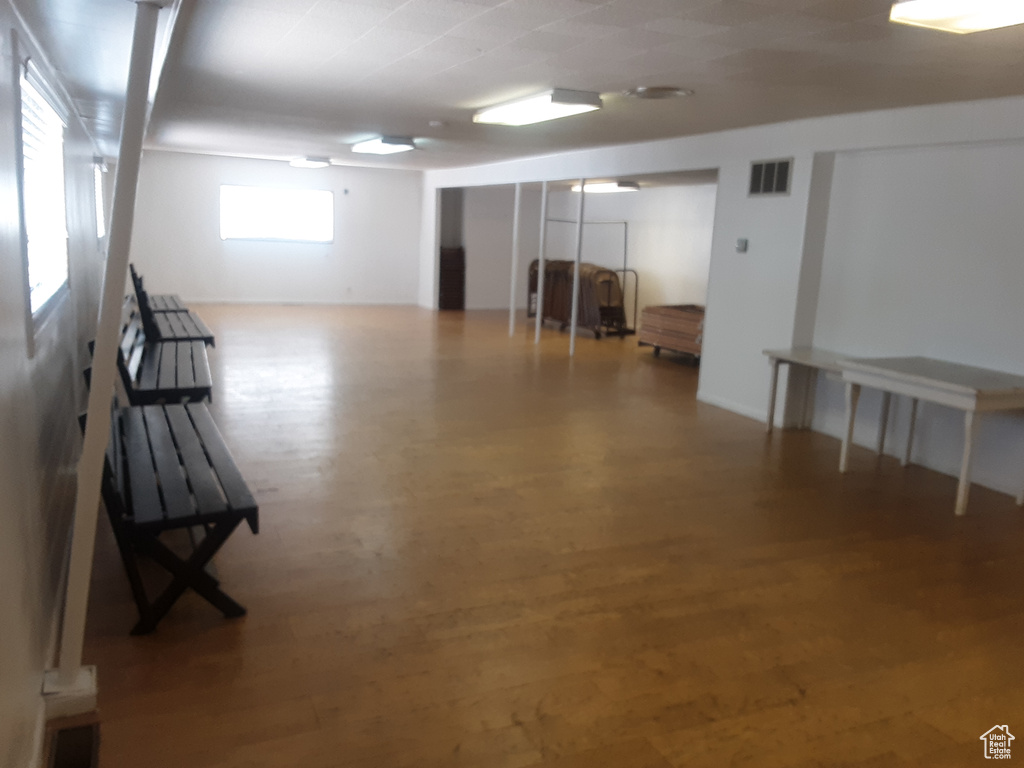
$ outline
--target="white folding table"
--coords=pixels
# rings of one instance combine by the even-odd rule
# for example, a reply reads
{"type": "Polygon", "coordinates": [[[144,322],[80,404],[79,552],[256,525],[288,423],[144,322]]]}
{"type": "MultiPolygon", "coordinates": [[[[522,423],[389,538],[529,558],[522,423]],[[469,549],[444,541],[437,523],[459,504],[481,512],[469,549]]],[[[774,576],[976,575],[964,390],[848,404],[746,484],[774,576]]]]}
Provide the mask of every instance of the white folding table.
{"type": "MultiPolygon", "coordinates": [[[[909,461],[919,399],[963,410],[965,430],[963,454],[954,514],[965,514],[970,484],[970,469],[972,446],[977,433],[978,421],[975,414],[1024,408],[1024,376],[922,357],[893,357],[889,358],[852,358],[838,360],[846,390],[846,408],[847,424],[840,453],[839,470],[845,472],[860,388],[865,385],[884,392],[883,410],[887,410],[890,394],[906,395],[912,399],[911,421],[902,462],[905,466],[909,461]]],[[[1024,505],[1024,490],[1017,497],[1017,505],[1024,505]]],[[[885,422],[883,418],[879,441],[884,440],[885,422]]]]}
{"type": "Polygon", "coordinates": [[[800,424],[801,428],[809,424],[809,411],[813,402],[813,396],[818,371],[823,370],[828,373],[841,374],[838,362],[842,356],[832,351],[811,347],[797,347],[786,349],[767,349],[762,351],[769,359],[771,374],[766,430],[769,434],[773,431],[779,371],[780,365],[784,363],[789,365],[791,369],[795,366],[809,370],[810,378],[805,389],[800,424]]]}

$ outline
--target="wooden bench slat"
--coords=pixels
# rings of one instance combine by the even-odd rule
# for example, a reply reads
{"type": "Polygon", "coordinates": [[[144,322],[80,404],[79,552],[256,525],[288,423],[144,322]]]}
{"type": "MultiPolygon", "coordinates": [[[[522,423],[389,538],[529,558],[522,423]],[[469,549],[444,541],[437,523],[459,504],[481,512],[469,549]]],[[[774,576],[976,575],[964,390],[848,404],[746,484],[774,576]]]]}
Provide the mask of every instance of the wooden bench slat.
{"type": "MultiPolygon", "coordinates": [[[[163,506],[159,492],[156,471],[151,460],[147,433],[142,412],[137,409],[125,409],[121,415],[122,427],[124,431],[124,445],[127,458],[128,486],[130,493],[130,506],[134,511],[133,519],[136,525],[162,521],[163,517],[163,506]]],[[[120,458],[117,454],[115,445],[115,462],[119,462],[120,458]]]]}
{"type": "Polygon", "coordinates": [[[150,304],[151,309],[155,312],[165,312],[188,311],[187,307],[176,294],[147,294],[150,304]]]}
{"type": "Polygon", "coordinates": [[[165,340],[173,339],[174,335],[174,331],[167,313],[159,313],[152,318],[157,328],[160,339],[165,340]]]}
{"type": "Polygon", "coordinates": [[[149,447],[152,452],[154,465],[159,476],[164,503],[164,514],[168,520],[195,517],[195,510],[185,478],[182,472],[179,457],[162,406],[143,406],[142,410],[149,435],[149,447]]]}
{"type": "Polygon", "coordinates": [[[195,387],[207,390],[207,396],[212,388],[213,382],[208,357],[206,353],[205,344],[201,341],[191,341],[194,379],[195,387]]]}
{"type": "Polygon", "coordinates": [[[211,467],[202,443],[185,408],[179,405],[165,406],[166,416],[180,453],[183,466],[192,488],[198,513],[202,515],[216,514],[226,510],[227,506],[217,478],[211,467]]]}
{"type": "Polygon", "coordinates": [[[176,369],[177,359],[177,345],[173,343],[162,343],[154,347],[157,359],[150,364],[158,362],[159,372],[157,379],[157,388],[168,390],[177,388],[177,373],[176,369]]]}
{"type": "Polygon", "coordinates": [[[193,388],[195,384],[192,343],[186,342],[180,342],[175,344],[176,348],[177,358],[176,368],[177,376],[177,386],[182,389],[193,388]]]}
{"type": "Polygon", "coordinates": [[[189,313],[197,329],[199,338],[205,341],[212,345],[215,345],[213,332],[205,323],[199,315],[194,312],[189,313]]]}
{"type": "Polygon", "coordinates": [[[230,506],[237,511],[256,510],[256,502],[240,473],[205,404],[201,403],[190,403],[185,406],[198,432],[230,506]]]}
{"type": "Polygon", "coordinates": [[[159,362],[161,357],[158,345],[150,344],[146,350],[147,364],[142,367],[135,382],[135,389],[144,392],[151,392],[159,388],[159,373],[161,368],[159,362]]]}

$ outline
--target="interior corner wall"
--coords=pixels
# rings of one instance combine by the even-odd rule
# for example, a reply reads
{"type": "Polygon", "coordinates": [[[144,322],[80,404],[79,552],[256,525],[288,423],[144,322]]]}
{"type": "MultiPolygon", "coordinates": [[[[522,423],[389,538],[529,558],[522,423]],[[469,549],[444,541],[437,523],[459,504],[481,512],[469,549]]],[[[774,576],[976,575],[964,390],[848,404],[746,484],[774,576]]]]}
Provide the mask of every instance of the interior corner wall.
{"type": "MultiPolygon", "coordinates": [[[[755,147],[741,155],[731,157],[719,166],[719,179],[698,396],[700,400],[762,421],[766,415],[768,371],[763,349],[792,346],[810,181],[811,154],[807,152],[794,152],[790,194],[753,197],[748,194],[750,159],[784,155],[780,153],[758,155],[755,147]],[[739,238],[748,241],[746,253],[736,250],[739,238]]],[[[783,375],[779,380],[784,392],[788,379],[783,375]]]]}
{"type": "MultiPolygon", "coordinates": [[[[466,309],[509,309],[515,189],[512,185],[491,187],[472,187],[464,190],[463,232],[466,255],[466,309]]],[[[540,187],[524,185],[522,190],[519,237],[520,257],[517,274],[516,305],[517,309],[525,309],[529,264],[538,255],[540,219],[540,187]]]]}
{"type": "Polygon", "coordinates": [[[439,301],[439,280],[441,228],[441,191],[422,184],[421,201],[418,264],[419,279],[417,301],[420,308],[437,309],[439,301]]]}
{"type": "Polygon", "coordinates": [[[178,294],[190,302],[366,304],[421,304],[420,281],[423,203],[422,172],[337,166],[321,169],[294,169],[284,162],[157,151],[147,151],[143,159],[131,250],[132,260],[153,292],[178,294]],[[219,228],[219,189],[222,184],[332,190],[335,201],[335,235],[333,244],[314,244],[220,239],[219,228]]]}
{"type": "MultiPolygon", "coordinates": [[[[6,768],[27,768],[39,762],[43,717],[41,690],[44,670],[51,664],[63,594],[62,580],[67,560],[75,491],[75,468],[81,444],[76,417],[85,404],[82,370],[86,365],[85,341],[94,334],[103,259],[96,234],[93,201],[93,147],[80,123],[72,116],[65,133],[65,163],[70,289],[35,334],[35,353],[29,357],[26,328],[26,275],[23,266],[16,173],[18,165],[13,118],[0,121],[0,282],[0,586],[0,764],[6,768]]],[[[4,66],[10,69],[14,61],[10,31],[15,28],[21,54],[41,59],[22,33],[7,4],[0,4],[0,37],[4,66]]],[[[16,115],[13,77],[0,77],[0,112],[8,116],[16,115]]]]}
{"type": "MultiPolygon", "coordinates": [[[[1024,141],[842,153],[836,159],[814,338],[815,345],[857,356],[927,356],[1024,375],[1024,308],[1019,295],[1024,282],[1024,261],[1020,254],[1024,225],[1018,202],[1024,198],[1024,141]]],[[[1017,414],[984,416],[973,461],[975,481],[1016,495],[1020,488],[1020,468],[1024,466],[1024,418],[1017,414]]],[[[959,469],[963,439],[963,417],[959,411],[922,403],[916,434],[913,460],[955,475],[959,469]]],[[[846,426],[842,387],[826,380],[819,383],[815,428],[839,436],[846,426]]],[[[855,440],[862,445],[874,445],[881,397],[866,388],[859,408],[855,440]]],[[[888,452],[900,455],[909,421],[909,405],[903,397],[894,399],[888,452]]]]}

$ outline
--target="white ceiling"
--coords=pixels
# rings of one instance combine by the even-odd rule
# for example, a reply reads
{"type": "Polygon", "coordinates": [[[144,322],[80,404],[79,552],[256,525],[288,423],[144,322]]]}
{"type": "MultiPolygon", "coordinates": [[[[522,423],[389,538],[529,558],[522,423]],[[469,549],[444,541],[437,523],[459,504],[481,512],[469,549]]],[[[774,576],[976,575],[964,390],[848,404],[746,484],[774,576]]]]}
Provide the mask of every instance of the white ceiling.
{"type": "MultiPolygon", "coordinates": [[[[888,0],[185,0],[153,115],[148,146],[185,151],[285,158],[300,155],[327,155],[342,163],[422,168],[447,167],[595,146],[685,135],[821,115],[919,104],[1024,94],[1024,26],[960,36],[888,23],[888,0]],[[516,128],[472,124],[475,108],[553,87],[598,91],[605,95],[604,110],[552,122],[516,128]],[[380,159],[350,154],[348,144],[380,134],[416,136],[420,151],[380,159]],[[694,96],[664,101],[642,101],[621,95],[622,90],[639,85],[671,85],[694,89],[694,96]]],[[[129,39],[133,5],[125,0],[36,0],[37,19],[58,46],[77,88],[95,87],[98,104],[115,89],[111,73],[127,66],[127,47],[82,43],[99,27],[129,39]]]]}

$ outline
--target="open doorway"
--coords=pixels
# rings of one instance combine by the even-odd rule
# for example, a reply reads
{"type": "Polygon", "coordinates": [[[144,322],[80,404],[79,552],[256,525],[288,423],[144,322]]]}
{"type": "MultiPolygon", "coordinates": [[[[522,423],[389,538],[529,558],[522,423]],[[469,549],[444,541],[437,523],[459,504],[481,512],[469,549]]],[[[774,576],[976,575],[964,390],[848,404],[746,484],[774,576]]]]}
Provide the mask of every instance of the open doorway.
{"type": "MultiPolygon", "coordinates": [[[[650,307],[706,305],[718,178],[717,169],[618,177],[601,181],[629,181],[640,190],[629,194],[586,194],[581,262],[619,273],[625,324],[631,331],[642,325],[643,311],[650,307]]],[[[530,302],[530,265],[540,253],[541,183],[521,184],[518,269],[511,269],[515,184],[441,190],[441,248],[459,247],[465,257],[461,277],[465,310],[508,310],[513,295],[518,316],[524,318],[530,302]]],[[[579,199],[570,181],[549,182],[544,240],[546,260],[575,261],[576,223],[579,199]]],[[[445,264],[442,256],[441,293],[445,294],[445,264]]],[[[547,325],[548,331],[558,333],[558,326],[547,325]]]]}
{"type": "MultiPolygon", "coordinates": [[[[588,180],[588,184],[615,184],[627,192],[612,194],[586,194],[581,261],[620,273],[626,322],[632,330],[642,329],[646,318],[649,332],[656,325],[663,326],[656,335],[641,334],[640,341],[654,347],[655,355],[663,348],[700,358],[703,310],[706,304],[717,187],[717,170],[704,170],[588,180]]],[[[549,199],[546,257],[552,260],[575,259],[578,195],[567,182],[555,186],[549,199]]]]}

